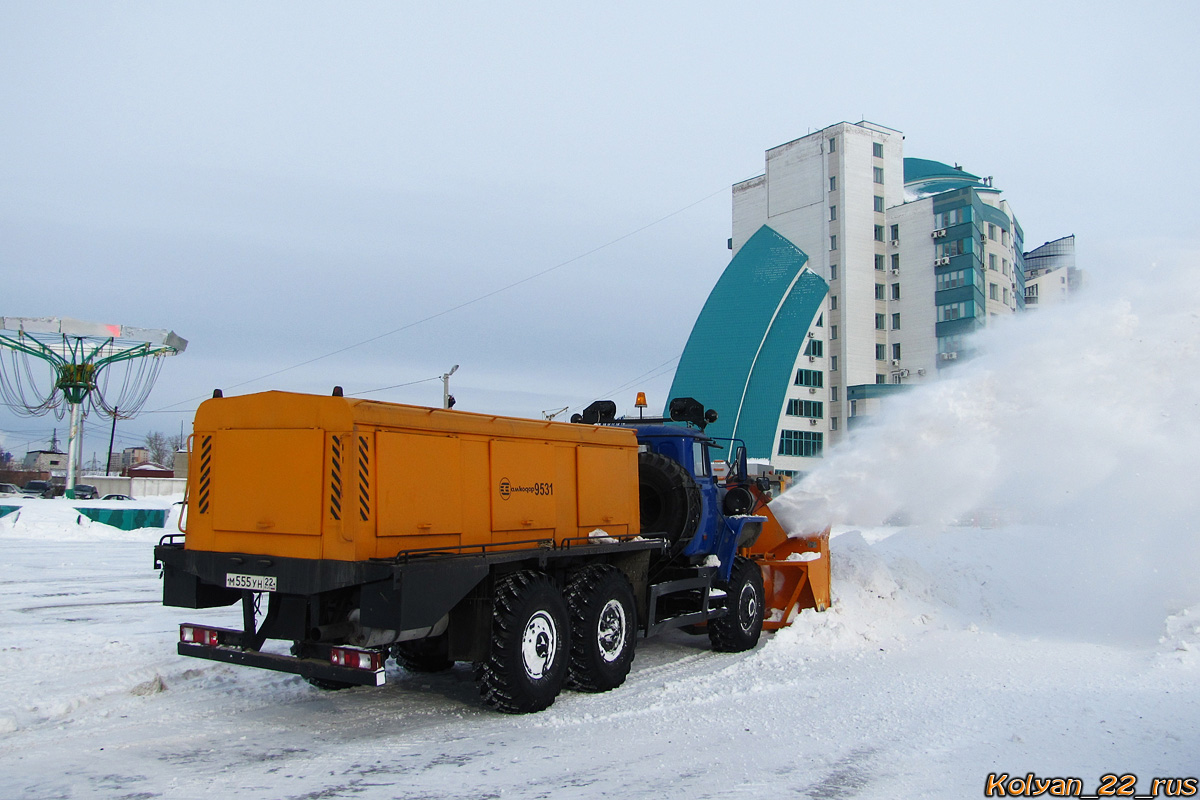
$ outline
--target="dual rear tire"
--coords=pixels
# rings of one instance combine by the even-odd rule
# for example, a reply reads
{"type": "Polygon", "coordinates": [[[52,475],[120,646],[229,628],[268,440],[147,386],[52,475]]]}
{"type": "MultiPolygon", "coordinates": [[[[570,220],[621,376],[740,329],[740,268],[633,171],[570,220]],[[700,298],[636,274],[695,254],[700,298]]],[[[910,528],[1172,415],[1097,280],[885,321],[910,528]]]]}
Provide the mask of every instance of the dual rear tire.
{"type": "Polygon", "coordinates": [[[484,703],[506,713],[527,713],[539,711],[551,705],[564,686],[595,693],[618,687],[626,679],[633,658],[636,635],[636,608],[630,583],[621,571],[608,565],[590,565],[572,574],[564,593],[547,574],[532,570],[517,571],[497,579],[493,603],[492,632],[488,657],[475,664],[475,679],[484,703]]]}

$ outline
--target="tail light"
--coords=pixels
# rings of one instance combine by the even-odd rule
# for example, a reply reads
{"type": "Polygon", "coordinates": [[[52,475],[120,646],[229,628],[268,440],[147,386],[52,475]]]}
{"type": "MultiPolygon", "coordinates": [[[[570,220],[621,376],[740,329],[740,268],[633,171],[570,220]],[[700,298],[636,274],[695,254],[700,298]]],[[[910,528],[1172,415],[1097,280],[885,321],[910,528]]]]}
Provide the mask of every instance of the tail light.
{"type": "Polygon", "coordinates": [[[383,654],[375,651],[368,651],[339,647],[335,647],[330,650],[330,663],[335,666],[374,671],[382,668],[384,660],[383,654]]]}
{"type": "Polygon", "coordinates": [[[184,643],[193,643],[205,645],[214,646],[219,643],[218,630],[192,625],[185,624],[180,626],[180,641],[184,643]]]}

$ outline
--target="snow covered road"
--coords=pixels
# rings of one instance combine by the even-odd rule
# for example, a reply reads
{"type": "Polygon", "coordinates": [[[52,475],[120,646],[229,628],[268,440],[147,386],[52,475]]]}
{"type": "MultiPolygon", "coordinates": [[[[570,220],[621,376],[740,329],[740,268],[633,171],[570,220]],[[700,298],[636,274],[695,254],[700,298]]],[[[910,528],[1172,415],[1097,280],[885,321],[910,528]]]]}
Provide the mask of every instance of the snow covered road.
{"type": "Polygon", "coordinates": [[[163,607],[150,551],[158,532],[119,533],[100,525],[16,524],[4,519],[0,526],[0,780],[6,798],[188,798],[777,797],[816,798],[979,797],[988,772],[1082,777],[1089,791],[1106,772],[1173,777],[1200,773],[1200,610],[1168,619],[1132,618],[1133,637],[1091,623],[1107,595],[1063,579],[1047,536],[1027,529],[924,528],[845,531],[834,538],[835,609],[801,619],[748,654],[712,654],[705,639],[679,633],[642,642],[627,685],[601,696],[566,692],[547,712],[517,718],[482,709],[466,664],[442,675],[409,675],[390,666],[388,686],[321,693],[296,677],[187,659],[174,655],[178,623],[187,620],[237,625],[237,610],[190,611],[163,607]],[[1042,569],[1014,575],[1003,554],[1027,554],[1040,541],[1042,569]]]}

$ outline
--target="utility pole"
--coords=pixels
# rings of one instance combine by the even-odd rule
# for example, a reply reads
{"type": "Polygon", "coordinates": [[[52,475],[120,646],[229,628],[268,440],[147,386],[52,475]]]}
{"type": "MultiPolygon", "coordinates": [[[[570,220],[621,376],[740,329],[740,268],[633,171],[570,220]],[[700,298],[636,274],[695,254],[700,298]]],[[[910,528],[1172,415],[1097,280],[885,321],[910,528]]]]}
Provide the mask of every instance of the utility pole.
{"type": "Polygon", "coordinates": [[[453,396],[449,392],[449,379],[460,367],[456,364],[446,373],[441,376],[443,384],[443,409],[451,409],[455,403],[453,396]]]}
{"type": "Polygon", "coordinates": [[[108,458],[106,462],[106,476],[110,475],[113,447],[115,436],[115,427],[118,416],[119,408],[114,406],[113,413],[111,434],[110,435],[110,442],[108,450],[108,458]]]}

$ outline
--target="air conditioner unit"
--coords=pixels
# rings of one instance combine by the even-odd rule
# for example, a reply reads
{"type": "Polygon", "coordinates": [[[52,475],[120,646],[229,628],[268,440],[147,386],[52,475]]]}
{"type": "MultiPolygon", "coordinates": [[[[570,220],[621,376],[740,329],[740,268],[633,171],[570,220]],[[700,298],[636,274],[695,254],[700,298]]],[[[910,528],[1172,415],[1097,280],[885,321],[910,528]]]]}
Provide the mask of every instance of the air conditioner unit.
{"type": "Polygon", "coordinates": [[[814,426],[818,425],[818,420],[816,419],[810,419],[810,425],[814,426]]]}
{"type": "Polygon", "coordinates": [[[817,390],[814,386],[809,388],[809,393],[812,394],[816,394],[817,390]]]}
{"type": "Polygon", "coordinates": [[[810,362],[815,362],[816,358],[815,356],[811,356],[810,354],[809,359],[810,362]]]}
{"type": "Polygon", "coordinates": [[[942,257],[935,260],[935,266],[942,266],[949,265],[950,261],[950,257],[942,257]]]}
{"type": "Polygon", "coordinates": [[[900,270],[897,268],[892,268],[891,270],[891,274],[894,275],[899,275],[900,270]]]}
{"type": "Polygon", "coordinates": [[[892,359],[890,362],[892,366],[899,366],[901,360],[897,359],[892,359]]]}
{"type": "Polygon", "coordinates": [[[957,357],[957,352],[955,351],[945,352],[939,355],[942,360],[955,360],[957,357]]]}
{"type": "Polygon", "coordinates": [[[941,238],[945,236],[947,232],[946,229],[941,229],[935,230],[931,233],[931,238],[941,238]]]}
{"type": "Polygon", "coordinates": [[[890,244],[894,247],[898,247],[900,244],[900,240],[898,239],[893,239],[890,244]]]}
{"type": "Polygon", "coordinates": [[[813,332],[809,332],[808,334],[808,338],[810,338],[810,339],[815,337],[815,333],[813,332]]]}

